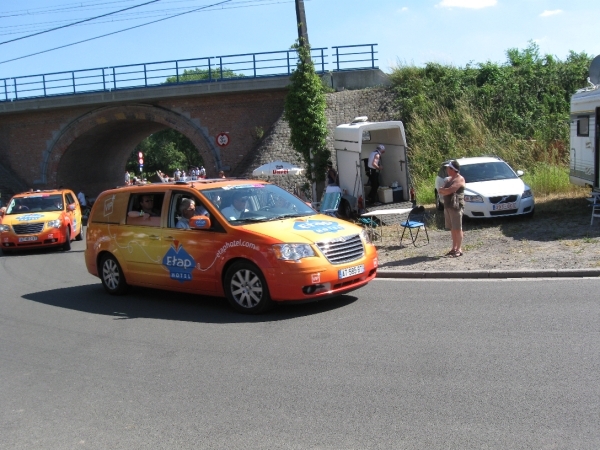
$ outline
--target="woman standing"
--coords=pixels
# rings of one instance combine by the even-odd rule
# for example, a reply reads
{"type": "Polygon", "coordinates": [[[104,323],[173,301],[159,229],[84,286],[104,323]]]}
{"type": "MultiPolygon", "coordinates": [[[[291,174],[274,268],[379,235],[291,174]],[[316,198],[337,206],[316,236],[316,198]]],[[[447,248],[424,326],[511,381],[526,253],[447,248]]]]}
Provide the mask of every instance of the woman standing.
{"type": "Polygon", "coordinates": [[[452,244],[452,249],[445,255],[451,257],[459,257],[463,255],[462,248],[463,233],[462,226],[462,219],[464,208],[464,196],[465,180],[460,174],[460,165],[457,160],[452,160],[445,165],[448,177],[445,179],[444,186],[439,189],[439,193],[443,195],[444,203],[445,228],[451,230],[452,244]],[[457,197],[457,202],[453,202],[453,196],[455,193],[457,197]]]}

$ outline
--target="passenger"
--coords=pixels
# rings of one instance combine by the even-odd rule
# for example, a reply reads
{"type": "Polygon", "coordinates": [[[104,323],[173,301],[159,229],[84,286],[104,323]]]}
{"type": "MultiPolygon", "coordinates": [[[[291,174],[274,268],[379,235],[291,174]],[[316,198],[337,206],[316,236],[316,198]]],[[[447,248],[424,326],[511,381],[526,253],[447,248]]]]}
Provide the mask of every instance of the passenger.
{"type": "Polygon", "coordinates": [[[179,209],[179,212],[181,216],[178,220],[177,225],[176,223],[176,228],[185,229],[190,229],[189,220],[196,214],[195,209],[195,200],[188,198],[184,198],[181,202],[179,209]]]}
{"type": "Polygon", "coordinates": [[[223,170],[221,170],[220,172],[219,170],[218,177],[221,178],[226,178],[226,177],[223,170]]]}
{"type": "Polygon", "coordinates": [[[233,197],[232,204],[221,211],[225,218],[229,220],[235,220],[239,219],[242,213],[249,211],[246,208],[247,197],[244,193],[240,192],[234,192],[233,197]]]}
{"type": "Polygon", "coordinates": [[[141,213],[147,214],[151,217],[160,217],[160,211],[154,209],[154,196],[146,194],[141,196],[140,201],[141,213]]]}

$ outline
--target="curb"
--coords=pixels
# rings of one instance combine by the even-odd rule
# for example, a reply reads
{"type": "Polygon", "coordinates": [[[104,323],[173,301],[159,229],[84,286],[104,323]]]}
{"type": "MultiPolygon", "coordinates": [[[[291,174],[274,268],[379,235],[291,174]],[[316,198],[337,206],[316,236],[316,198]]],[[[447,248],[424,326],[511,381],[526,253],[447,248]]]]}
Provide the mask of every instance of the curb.
{"type": "Polygon", "coordinates": [[[600,277],[600,269],[542,269],[540,270],[530,269],[524,270],[496,270],[474,271],[394,271],[378,270],[376,278],[420,279],[495,279],[524,278],[581,277],[600,277]]]}

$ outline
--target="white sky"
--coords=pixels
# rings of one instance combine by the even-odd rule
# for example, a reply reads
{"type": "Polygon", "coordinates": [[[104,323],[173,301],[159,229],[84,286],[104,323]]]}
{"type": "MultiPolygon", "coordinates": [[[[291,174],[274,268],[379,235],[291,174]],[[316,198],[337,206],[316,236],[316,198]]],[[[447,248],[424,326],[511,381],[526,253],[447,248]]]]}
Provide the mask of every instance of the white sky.
{"type": "MultiPolygon", "coordinates": [[[[421,66],[430,61],[458,66],[488,61],[503,63],[508,48],[525,48],[530,40],[537,42],[542,54],[548,53],[564,60],[570,51],[585,52],[593,56],[600,54],[600,41],[594,19],[600,17],[600,3],[585,0],[304,0],[310,42],[313,47],[377,43],[379,68],[387,72],[398,63],[421,66]]],[[[0,78],[138,63],[223,55],[284,50],[293,44],[297,36],[294,0],[231,0],[217,9],[189,14],[118,34],[20,60],[0,64],[0,78]],[[231,6],[252,5],[258,6],[231,8],[231,6]]],[[[114,21],[118,16],[106,17],[105,23],[72,27],[5,44],[1,43],[33,32],[15,26],[38,24],[36,31],[79,20],[144,3],[151,0],[22,0],[18,1],[0,0],[0,58],[0,62],[101,35],[156,19],[139,17],[140,13],[166,8],[199,7],[216,3],[224,0],[163,0],[127,12],[137,14],[136,20],[114,21]],[[82,4],[91,6],[85,10],[39,15],[39,8],[62,7],[82,4]],[[8,14],[27,11],[25,15],[8,14]],[[92,10],[91,5],[103,5],[92,10]]]]}

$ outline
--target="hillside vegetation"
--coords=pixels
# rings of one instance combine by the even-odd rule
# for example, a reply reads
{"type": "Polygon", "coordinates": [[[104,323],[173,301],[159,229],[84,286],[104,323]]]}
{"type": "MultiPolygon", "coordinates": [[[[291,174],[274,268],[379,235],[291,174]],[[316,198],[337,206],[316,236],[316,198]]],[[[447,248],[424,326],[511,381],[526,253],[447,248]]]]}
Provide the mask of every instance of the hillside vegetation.
{"type": "Polygon", "coordinates": [[[391,74],[398,118],[404,122],[410,149],[409,155],[413,180],[420,203],[433,203],[434,178],[441,162],[447,159],[467,156],[496,155],[506,160],[515,170],[521,169],[526,172],[525,181],[531,185],[536,195],[544,195],[573,190],[568,179],[570,97],[578,89],[586,85],[591,57],[584,53],[570,52],[564,61],[550,55],[541,55],[537,44],[531,43],[525,50],[508,49],[506,62],[501,64],[489,62],[470,64],[463,68],[431,63],[424,67],[402,66],[395,68],[391,74]]]}

